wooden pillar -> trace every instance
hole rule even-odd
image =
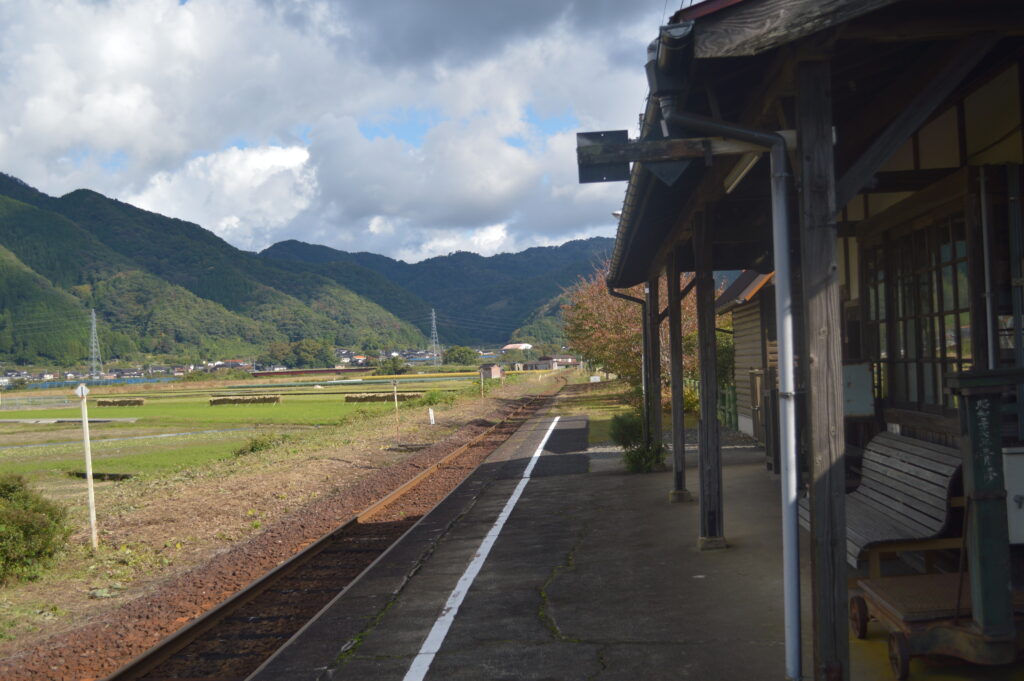
[[[718,394],[717,373],[716,320],[714,306],[715,290],[712,259],[712,243],[705,217],[701,217],[694,233],[694,246],[696,258],[696,295],[700,388],[699,448],[698,452],[700,533],[697,548],[704,550],[725,548],[722,490],[722,471],[717,404]]]
[[[660,344],[659,328],[660,322],[659,277],[655,276],[647,284],[647,328],[649,355],[648,370],[648,394],[650,438],[654,445],[660,444],[662,440],[661,377]]]
[[[685,437],[683,383],[683,353],[681,307],[679,254],[677,249],[668,259],[667,272],[667,289],[670,356],[671,392],[673,472],[673,487],[670,493],[670,502],[689,501],[692,497],[686,488],[685,471]]]
[[[845,554],[846,545],[844,431],[840,301],[836,247],[837,242],[830,64],[826,61],[810,61],[798,63],[796,107],[800,174],[800,232],[808,399],[807,412],[810,437],[810,504],[814,680],[839,681],[849,679],[848,611]]]

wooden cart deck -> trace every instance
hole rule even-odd
[[[958,573],[873,578],[858,580],[858,586],[871,602],[897,619],[907,623],[919,623],[932,620],[951,619],[957,616],[956,607]],[[959,617],[970,619],[972,607],[968,574],[964,574]],[[1013,591],[1014,613],[1024,615],[1024,592]]]

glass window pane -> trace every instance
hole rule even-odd
[[[923,373],[923,388],[922,401],[927,404],[935,404],[935,398],[934,371],[934,365],[930,363],[926,363],[922,365]]]
[[[918,278],[919,286],[917,297],[916,295],[921,314],[928,314],[933,311],[931,289],[931,272],[925,272]]]
[[[884,278],[880,278],[878,288],[878,320],[886,320],[886,290]]]
[[[970,312],[962,312],[959,316],[961,358],[966,361],[973,359]]]
[[[941,282],[943,305],[944,309],[948,311],[955,309],[956,298],[954,289],[953,278],[953,268],[950,266],[945,266],[941,268]]]
[[[888,356],[887,349],[887,325],[884,321],[878,324],[878,344],[879,352],[878,357],[885,360]]]
[[[949,262],[952,258],[952,252],[949,235],[947,227],[944,225],[939,228],[939,256],[940,262]]]
[[[903,363],[895,363],[891,366],[892,376],[892,397],[896,402],[906,402],[906,365]]]
[[[918,357],[917,338],[917,320],[914,318],[910,318],[906,323],[906,356],[911,359],[915,359]]]
[[[969,300],[969,294],[970,290],[968,276],[967,262],[964,261],[956,264],[957,274],[958,309],[965,309],[970,307]]]
[[[958,342],[957,338],[958,320],[956,315],[946,315],[944,321],[944,336],[943,340],[945,349],[944,354],[947,359],[958,359]]]
[[[956,216],[952,222],[952,231],[955,248],[955,258],[966,258],[966,240],[964,219],[960,216]]]
[[[921,348],[923,357],[934,357],[934,317],[924,317],[921,321]]]

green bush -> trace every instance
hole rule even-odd
[[[643,422],[641,416],[634,412],[613,415],[609,427],[609,435],[616,444],[625,449],[642,445],[643,439]]]
[[[683,391],[683,411],[687,413],[698,414],[700,405],[699,392],[696,388],[688,386],[684,386]]]
[[[0,476],[0,584],[12,578],[32,578],[64,546],[71,531],[67,523],[67,513],[65,508],[44,498],[29,488],[25,479],[18,475],[4,474]]]
[[[455,402],[456,397],[455,392],[433,389],[425,392],[422,397],[414,401],[417,406],[425,406],[450,405]]]
[[[628,471],[632,473],[649,473],[663,466],[666,453],[664,446],[659,443],[647,448],[642,443],[624,449],[623,460]]]

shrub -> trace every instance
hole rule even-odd
[[[456,399],[456,395],[452,392],[433,389],[425,392],[417,402],[417,406],[425,406],[450,405],[454,403]]]
[[[663,467],[666,452],[664,446],[660,443],[655,444],[648,448],[641,443],[626,448],[623,455],[623,460],[628,471],[632,473],[648,473]]]
[[[642,445],[643,439],[643,422],[641,416],[634,412],[613,415],[609,427],[609,435],[616,444],[625,449]]]
[[[234,451],[235,456],[242,456],[270,449],[288,440],[289,436],[287,434],[269,433],[259,433],[249,438],[247,442]]]
[[[65,508],[44,498],[29,488],[25,479],[18,475],[4,474],[0,476],[0,584],[14,577],[33,577],[64,546],[71,531],[67,523],[67,513]]]
[[[690,413],[695,414],[699,412],[700,401],[699,396],[699,392],[696,388],[688,386],[684,386],[683,393],[683,411],[686,413]]]

